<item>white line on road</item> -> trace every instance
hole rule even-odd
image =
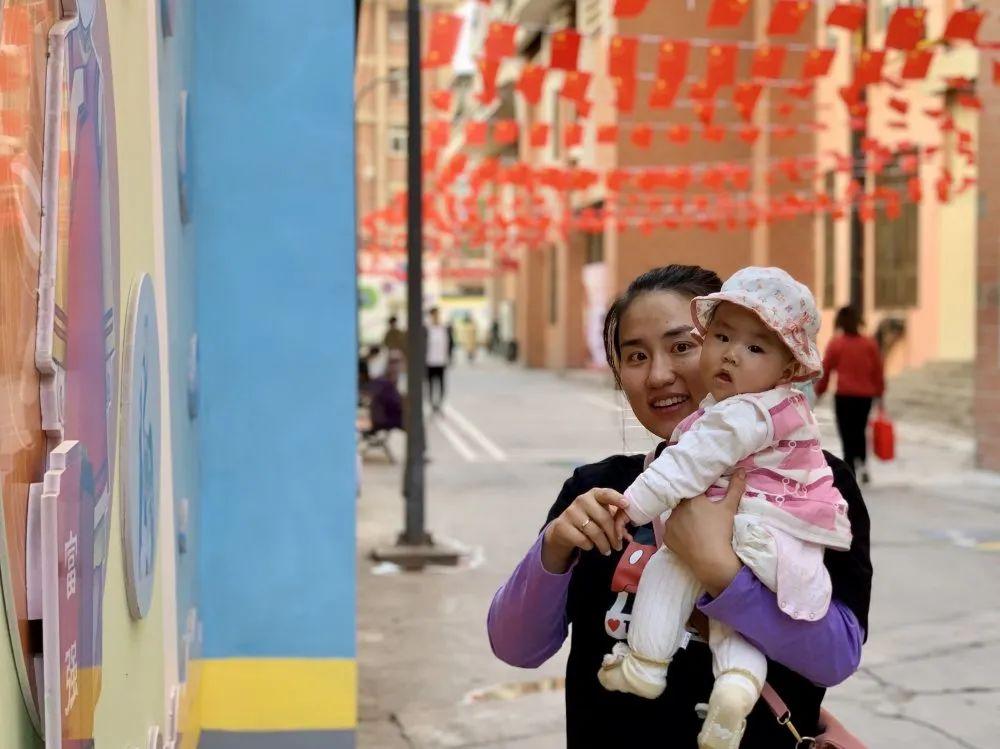
[[[456,451],[468,462],[478,462],[478,457],[466,442],[446,423],[440,419],[435,419],[434,422],[439,430]]]
[[[507,456],[505,452],[491,440],[465,417],[450,406],[445,405],[442,410],[448,418],[452,420],[460,427],[474,440],[481,446],[484,451],[497,461],[503,462],[507,461]]]

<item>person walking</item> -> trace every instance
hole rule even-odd
[[[388,328],[383,339],[383,346],[386,348],[389,355],[396,353],[403,355],[406,353],[406,333],[398,327],[398,318],[394,315],[388,318]]]
[[[745,483],[735,476],[725,498],[717,502],[700,495],[679,504],[660,531],[651,524],[635,529],[630,540],[616,537],[613,512],[624,508],[622,493],[666,444],[677,426],[696,411],[707,391],[699,372],[701,341],[692,334],[691,298],[719,291],[722,283],[714,272],[693,266],[671,265],[642,274],[610,308],[603,330],[608,363],[639,422],[664,442],[648,456],[621,454],[577,468],[565,483],[533,545],[492,599],[486,623],[492,651],[505,663],[524,668],[536,668],[559,651],[568,635],[572,641],[565,675],[567,749],[647,744],[694,749],[701,724],[695,706],[707,702],[714,681],[712,655],[704,641],[695,639],[676,654],[669,666],[666,691],[654,700],[603,689],[596,675],[606,651],[627,638],[641,568],[662,543],[680,557],[707,591],[688,625],[706,633],[707,617],[729,625],[762,651],[768,659],[768,681],[786,703],[801,735],[815,735],[825,688],[841,682],[857,669],[867,632],[872,569],[869,554],[869,521],[863,498],[848,467],[833,455],[823,454],[833,473],[833,483],[847,501],[853,539],[850,551],[827,551],[823,560],[832,581],[832,599],[826,614],[813,621],[795,620],[782,611],[776,596],[743,565],[732,546],[734,520]],[[740,749],[792,749],[798,743],[760,701],[749,716]]]
[[[440,411],[445,396],[446,382],[446,371],[451,362],[454,345],[453,333],[450,327],[441,323],[438,308],[434,307],[429,311],[430,321],[426,328],[426,360],[429,400],[432,408],[435,413]]]
[[[844,460],[864,484],[870,480],[867,465],[867,445],[866,430],[873,400],[884,397],[884,371],[882,358],[876,341],[860,332],[861,318],[853,307],[842,307],[835,317],[835,327],[838,332],[827,346],[823,362],[823,375],[816,385],[817,397],[822,396],[829,387],[831,374],[836,373],[835,415],[842,446]]]
[[[477,350],[479,346],[479,335],[477,326],[471,314],[467,312],[459,330],[459,338],[462,347],[470,364],[474,363]]]

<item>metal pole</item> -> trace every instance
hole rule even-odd
[[[850,304],[862,317],[864,310],[864,223],[861,218],[861,203],[856,201],[851,205],[850,226]],[[867,133],[868,114],[864,112],[862,128],[855,130],[852,122],[851,139],[851,150],[853,163],[852,176],[863,189],[866,184],[867,174],[866,155],[862,145]],[[868,18],[867,13],[860,30],[858,60],[867,47],[867,37]],[[862,108],[866,106],[868,101],[866,88],[861,90],[859,100]],[[868,4],[866,0],[865,5],[867,10]]]
[[[407,0],[408,28],[408,55],[407,240],[407,320],[408,336],[407,385],[408,405],[406,422],[407,438],[406,462],[404,475],[405,529],[400,539],[401,543],[413,546],[427,544],[429,540],[425,530],[424,497],[425,436],[423,414],[423,387],[425,371],[425,340],[423,320],[422,219],[422,174],[421,151],[422,120],[420,3],[416,0]]]

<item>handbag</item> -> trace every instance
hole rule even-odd
[[[894,427],[883,407],[880,405],[874,418],[871,423],[873,452],[881,461],[890,461],[894,459],[895,448]]]
[[[778,723],[785,726],[796,740],[796,749],[867,749],[862,741],[852,734],[828,711],[821,708],[819,719],[819,733],[814,737],[801,735],[792,722],[791,713],[783,701],[769,684],[765,683],[761,695],[777,719]]]

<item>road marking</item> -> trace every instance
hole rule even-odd
[[[599,396],[591,394],[582,394],[581,398],[591,404],[616,413],[621,413],[622,407],[617,404],[610,403],[605,399]]]
[[[507,461],[507,454],[484,434],[464,416],[450,406],[446,405],[443,408],[443,412],[470,436],[474,440],[481,446],[484,451],[497,461],[502,462]]]
[[[440,419],[435,419],[434,422],[439,430],[456,451],[469,463],[478,462],[478,457],[470,447],[450,426]]]

